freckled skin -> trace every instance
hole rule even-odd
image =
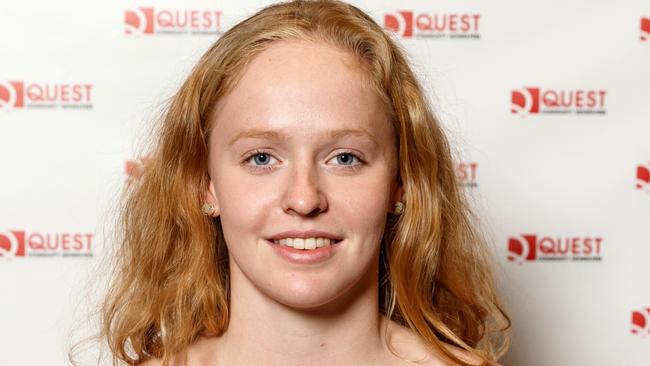
[[[252,286],[266,297],[264,301],[275,301],[291,307],[310,309],[330,303],[353,287],[366,272],[373,270],[395,187],[396,155],[393,131],[376,95],[361,85],[361,74],[355,58],[335,48],[306,43],[297,48],[295,44],[277,44],[255,57],[232,92],[218,103],[214,129],[210,137],[209,169],[214,191],[214,201],[219,210],[224,234],[231,255],[232,287]],[[293,265],[278,257],[263,239],[284,230],[324,230],[343,237],[344,241],[330,261],[318,266],[303,266]],[[281,141],[253,138],[238,140],[232,147],[227,144],[239,132],[252,128],[279,131],[287,136]],[[362,129],[371,133],[371,139],[356,136],[331,140],[327,138],[327,130]],[[350,150],[366,160],[355,171],[343,165],[352,162],[351,157],[336,155]],[[267,153],[242,164],[245,153],[261,148]],[[272,166],[270,171],[253,170],[253,165]],[[381,143],[375,146],[371,143],[372,139]]]

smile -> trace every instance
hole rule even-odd
[[[315,237],[310,238],[291,238],[277,239],[273,240],[274,243],[289,247],[296,249],[305,250],[312,250],[318,248],[327,247],[338,242],[338,240],[334,240],[327,238]]]
[[[301,265],[316,265],[325,263],[333,257],[339,249],[339,247],[344,241],[343,239],[327,238],[320,236],[314,237],[283,237],[264,240],[268,243],[275,253],[285,260],[291,263]]]

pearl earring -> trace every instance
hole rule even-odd
[[[208,216],[212,216],[214,214],[215,210],[214,206],[212,204],[208,203],[204,203],[202,207],[202,210],[204,214]]]
[[[403,213],[405,206],[406,205],[402,202],[399,201],[394,204],[394,214],[399,215]]]

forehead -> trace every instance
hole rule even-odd
[[[224,138],[248,128],[286,129],[295,134],[314,135],[326,130],[352,128],[363,128],[382,138],[391,133],[387,115],[380,99],[365,81],[366,74],[356,56],[332,46],[321,43],[305,41],[281,41],[255,55],[242,72],[239,80],[228,94],[221,98],[215,107],[215,128]]]

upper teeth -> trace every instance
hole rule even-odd
[[[273,240],[273,243],[280,244],[298,249],[308,250],[328,246],[334,241],[327,238],[284,238],[286,239]]]

